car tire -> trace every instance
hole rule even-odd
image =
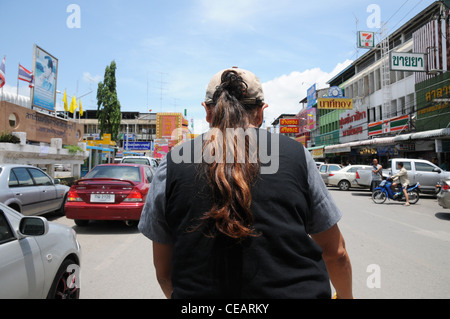
[[[68,266],[77,264],[73,260],[69,259],[65,259],[58,270],[48,294],[46,299],[79,299],[80,293],[80,287],[69,287],[67,283],[67,279],[74,279],[73,274],[68,272]]]
[[[80,227],[84,227],[88,225],[89,224],[89,220],[83,220],[75,219],[74,221],[76,225]]]
[[[61,215],[61,216],[65,216],[65,205],[67,201],[67,199],[68,193],[66,193],[63,200],[61,207],[57,210],[57,213]]]
[[[339,182],[338,186],[340,190],[344,191],[348,191],[350,188],[351,187],[350,182],[347,181],[347,180],[343,180]]]

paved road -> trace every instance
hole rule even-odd
[[[339,226],[345,238],[353,269],[354,293],[356,298],[448,298],[450,291],[450,217],[450,210],[444,210],[437,204],[437,200],[428,196],[423,196],[417,204],[407,207],[397,202],[387,202],[382,205],[377,205],[372,202],[369,191],[356,191],[346,192],[330,189],[332,195],[344,214]]]
[[[399,203],[373,204],[368,191],[356,191],[344,192],[330,188],[331,194],[345,215],[339,225],[345,237],[353,268],[354,294],[356,298],[448,298],[450,291],[450,218],[450,211],[442,210],[433,197],[421,198],[418,204],[410,207],[404,207]],[[83,251],[81,282],[82,287],[81,298],[91,299],[96,298],[164,298],[155,277],[152,258],[152,244],[134,228],[130,228],[119,222],[96,222],[85,228],[76,227],[72,220],[49,216],[54,221],[74,227],[77,232]]]

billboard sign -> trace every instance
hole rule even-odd
[[[158,139],[172,139],[172,135],[174,132],[178,136],[177,140],[181,139],[181,131],[178,133],[174,130],[182,128],[182,121],[183,117],[181,113],[157,113],[157,123],[156,134]]]
[[[56,93],[57,85],[58,64],[58,60],[54,57],[36,45],[34,45],[33,64],[34,83],[31,94],[32,98],[32,106],[42,108],[51,111],[55,110]]]
[[[316,127],[317,109],[316,108],[312,108],[308,110],[307,115],[307,130],[314,130]]]
[[[425,64],[426,58],[426,54],[422,53],[416,53],[394,52],[390,52],[390,71],[398,71],[421,72],[427,72],[426,62]]]
[[[169,140],[165,139],[156,139],[154,142],[154,148],[153,157],[161,159],[165,157],[169,151]]]
[[[315,83],[314,85],[307,90],[307,108],[309,109],[313,107],[317,102],[316,85]]]

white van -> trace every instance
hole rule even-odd
[[[151,157],[139,156],[127,156],[122,158],[121,163],[128,164],[141,164],[150,166],[156,170],[157,166],[158,168],[158,163],[157,159]]]

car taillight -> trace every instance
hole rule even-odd
[[[359,173],[358,172],[357,170],[356,174],[356,178],[359,179],[360,177]]]
[[[67,202],[82,202],[83,200],[79,196],[76,191],[72,190],[71,189],[68,193],[67,200]]]
[[[445,191],[449,191],[450,190],[450,186],[446,183],[444,181],[442,189]]]
[[[137,190],[132,190],[129,194],[125,200],[124,198],[124,202],[141,202],[143,201],[143,197],[141,193]]]

